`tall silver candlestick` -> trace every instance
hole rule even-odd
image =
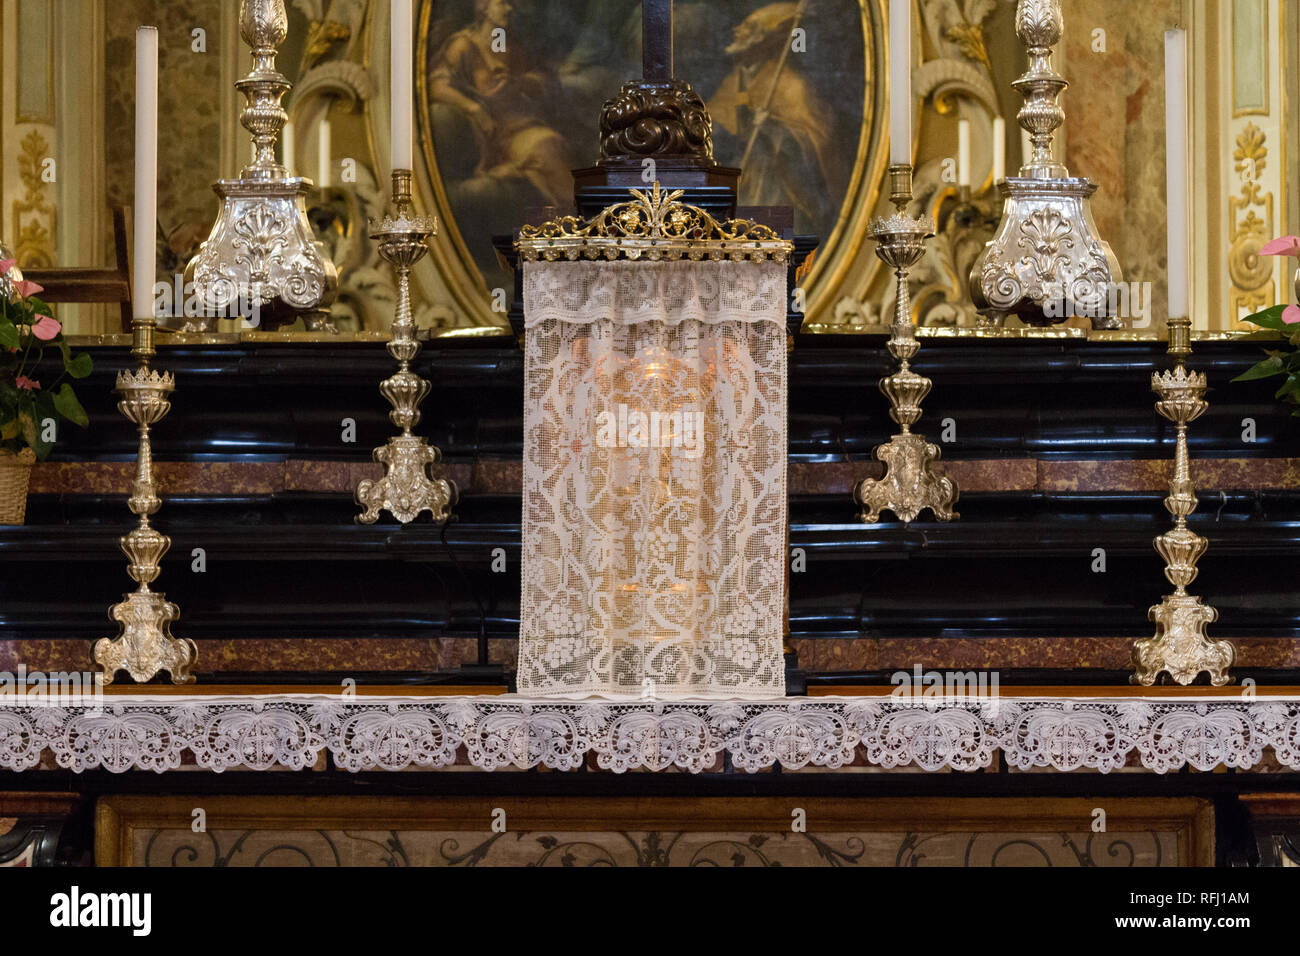
[[[373,224],[372,238],[379,242],[379,252],[397,271],[399,297],[388,352],[399,362],[398,371],[380,385],[380,392],[393,408],[388,417],[402,432],[374,451],[374,460],[386,467],[382,479],[361,481],[356,490],[356,501],[365,508],[356,520],[364,524],[374,524],[385,509],[403,524],[410,522],[427,509],[436,523],[447,522],[458,492],[453,482],[430,476],[428,468],[442,459],[439,450],[411,431],[421,421],[420,405],[430,392],[430,384],[410,369],[421,348],[415,330],[410,298],[410,271],[428,252],[427,242],[436,233],[437,220],[412,216],[411,170],[395,169],[392,173],[394,216]]]
[[[1004,205],[1000,228],[974,263],[968,282],[973,302],[989,324],[1000,324],[1012,314],[1028,325],[1041,326],[1063,323],[1072,316],[1087,316],[1095,329],[1121,328],[1120,318],[1111,313],[1111,287],[1122,281],[1120,266],[1109,245],[1098,237],[1089,200],[1099,187],[1089,179],[1070,177],[1065,166],[1054,159],[1052,144],[1055,131],[1064,123],[1065,114],[1056,100],[1069,84],[1052,65],[1052,49],[1061,39],[1063,19],[1059,0],[1019,0],[1016,15],[1016,33],[1028,48],[1029,70],[1011,84],[1026,100],[1016,118],[1030,136],[1033,152],[1016,177],[1007,177],[998,184]]]
[[[337,293],[337,272],[323,243],[316,241],[306,212],[305,197],[313,185],[310,180],[291,176],[276,159],[276,142],[288,118],[280,102],[292,85],[276,68],[277,49],[287,36],[287,16],[283,0],[240,0],[241,35],[252,51],[253,70],[235,85],[248,101],[240,122],[252,137],[252,159],[236,179],[221,179],[212,186],[223,206],[210,234],[186,269],[185,278],[201,296],[208,314],[188,322],[184,331],[210,331],[216,328],[217,317],[252,312],[266,329],[302,318],[309,330],[330,329],[327,309]]]

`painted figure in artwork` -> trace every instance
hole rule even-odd
[[[459,109],[471,125],[479,156],[475,174],[497,180],[520,178],[527,180],[547,204],[561,204],[572,197],[571,155],[565,139],[551,124],[549,114],[559,100],[558,84],[550,70],[529,61],[519,33],[510,31],[511,3],[507,0],[474,0],[474,22],[450,36],[433,59],[429,90],[432,100]]]
[[[801,3],[777,1],[754,11],[737,25],[725,52],[735,63],[707,102],[715,126],[734,137],[741,155],[733,161],[743,169],[742,200],[746,205],[765,206],[794,205],[800,224],[833,223],[839,195],[846,177],[835,157],[834,115],[799,66],[800,57],[790,52],[793,31],[798,25]]]

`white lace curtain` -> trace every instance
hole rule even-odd
[[[785,265],[774,261],[617,261],[524,262],[525,372],[522,599],[518,691],[535,695],[679,698],[776,697],[785,694],[782,642],[787,459]]]

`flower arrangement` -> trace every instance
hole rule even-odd
[[[61,418],[83,427],[88,426],[88,418],[68,379],[81,379],[90,374],[93,366],[91,357],[85,353],[73,355],[62,335],[62,326],[53,316],[49,306],[35,296],[43,287],[20,278],[13,259],[0,260],[0,277],[4,294],[0,294],[0,451],[26,458],[44,459],[52,449],[54,434],[47,424]],[[47,348],[58,348],[62,358],[62,372],[53,381],[43,384],[34,377]]]
[[[1262,328],[1281,332],[1286,335],[1289,348],[1265,350],[1267,357],[1233,380],[1237,383],[1282,375],[1286,378],[1275,394],[1276,398],[1293,405],[1300,405],[1300,307],[1294,304],[1275,305],[1243,319]],[[1285,255],[1300,259],[1300,236],[1282,236],[1266,244],[1260,251],[1260,255]],[[1300,418],[1300,407],[1292,414]]]

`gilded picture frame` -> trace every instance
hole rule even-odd
[[[842,57],[858,64],[855,82],[862,92],[848,150],[842,134],[827,138],[847,170],[842,200],[829,218],[830,228],[819,228],[820,248],[801,279],[808,324],[814,325],[845,295],[857,294],[879,267],[865,233],[879,198],[887,160],[885,134],[887,117],[884,0],[808,0],[803,4],[738,0],[709,4],[715,18],[731,14],[732,30],[710,29],[707,49],[695,42],[701,33],[689,29],[694,0],[677,3],[677,75],[696,86],[707,101],[721,90],[716,78],[730,67],[710,59],[725,59],[744,42],[745,30],[772,8],[799,8],[809,27],[802,50],[814,50],[831,35],[843,35],[850,11],[856,36],[853,55]],[[440,70],[452,70],[438,55],[457,34],[466,32],[466,12],[493,5],[487,0],[419,0],[416,44],[417,156],[416,182],[429,210],[439,217],[441,227],[427,266],[445,292],[448,306],[473,326],[503,325],[502,293],[511,294],[504,270],[483,267],[490,253],[485,230],[457,213],[457,187],[464,185],[448,172],[455,162],[463,169],[467,162],[435,135],[430,106],[435,99]],[[617,91],[618,84],[639,74],[639,33],[614,30],[625,54],[619,71],[606,70],[589,82],[577,128],[594,128],[601,101]],[[572,143],[571,169],[589,165],[598,155],[598,142],[592,134]],[[715,117],[716,158],[724,164],[740,159],[728,153],[726,126]],[[516,202],[511,220],[501,218],[495,231],[508,232],[522,224],[531,204]],[[546,172],[535,172],[536,179],[552,184],[544,196],[560,192],[559,161],[551,161]],[[639,4],[634,0],[617,0],[626,21],[639,20]],[[742,176],[741,205],[778,205],[774,202],[753,202]],[[533,145],[547,137],[538,122],[531,125]],[[786,57],[787,70],[800,69],[799,62]],[[500,147],[503,164],[509,164],[509,147]],[[504,43],[510,44],[511,28],[507,22]],[[769,20],[785,30],[786,20]],[[563,20],[575,29],[579,20]],[[522,135],[521,148],[531,142]]]

